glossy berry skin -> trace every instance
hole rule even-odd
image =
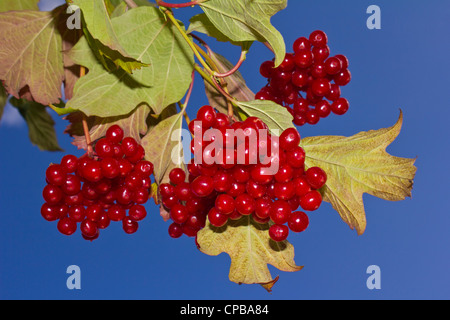
[[[123,154],[127,157],[131,157],[135,155],[138,151],[138,144],[134,138],[130,137],[125,137],[122,141],[122,145],[121,143]]]
[[[256,206],[255,200],[251,196],[246,193],[244,193],[235,198],[235,205],[236,209],[240,214],[245,215],[250,215],[255,209],[255,204]]]
[[[297,52],[296,52],[294,57],[294,61],[297,67],[298,66],[300,68],[307,68],[311,66],[314,58],[312,52],[308,50],[301,50]]]
[[[214,123],[215,122],[216,114],[213,107],[209,106],[210,105],[205,105],[200,108],[197,112],[197,114],[196,119],[201,121],[204,129],[210,128]]]
[[[306,180],[310,186],[314,189],[318,189],[324,186],[327,180],[327,176],[324,170],[318,167],[311,167],[306,170],[305,174]]]
[[[122,221],[122,227],[125,233],[130,234],[131,234],[135,233],[138,229],[139,225],[137,221],[135,221],[129,217],[125,217]]]
[[[124,208],[120,205],[116,204],[113,204],[108,210],[108,217],[113,221],[120,221],[126,216],[126,212]]]
[[[176,185],[180,183],[185,181],[186,175],[183,169],[179,168],[175,168],[170,171],[169,176],[170,182]]]
[[[62,234],[67,235],[71,235],[76,231],[77,227],[77,223],[68,217],[64,217],[59,220],[57,224],[57,228]]]
[[[181,224],[185,222],[188,219],[189,215],[188,211],[187,211],[186,207],[178,203],[171,208],[170,212],[172,220],[176,223]]]
[[[322,97],[329,93],[329,92],[331,89],[331,85],[329,80],[325,78],[318,78],[320,79],[315,79],[312,83],[311,89],[313,94],[319,97]]]
[[[316,47],[325,47],[327,44],[328,40],[327,36],[323,31],[319,30],[316,30],[312,32],[309,37],[310,44]]]
[[[66,173],[73,173],[76,171],[78,158],[74,155],[69,154],[62,157],[60,164],[63,168]]]
[[[271,220],[276,224],[285,224],[288,220],[288,218],[291,213],[291,208],[288,202],[283,200],[275,200],[271,206],[270,215]]]
[[[310,40],[305,37],[301,37],[299,38],[298,38],[294,41],[292,49],[293,49],[294,53],[297,53],[298,51],[305,50],[310,50],[311,48]]]
[[[46,179],[48,183],[56,186],[60,186],[64,184],[66,177],[66,171],[62,165],[58,164],[51,164],[46,170]]]
[[[301,138],[299,133],[296,128],[288,128],[282,132],[279,138],[279,140],[280,148],[286,151],[292,150],[293,149],[299,145]]]
[[[228,215],[232,213],[234,211],[235,207],[235,201],[233,197],[227,194],[221,194],[216,198],[215,202],[215,206],[218,211],[223,214]]]
[[[342,115],[346,113],[348,111],[349,107],[349,103],[347,99],[341,97],[332,103],[331,107],[331,111],[336,114],[338,115]]]
[[[86,219],[82,221],[80,225],[80,230],[82,234],[83,235],[89,238],[96,236],[96,235],[98,232],[98,228],[95,222],[94,222],[90,220]]]
[[[59,216],[59,205],[51,205],[47,203],[44,203],[41,208],[41,214],[44,219],[48,221],[54,221],[58,220]]]
[[[293,212],[289,215],[288,222],[288,226],[290,230],[296,233],[302,232],[306,230],[309,224],[309,219],[305,212],[299,211],[295,212]]]
[[[96,182],[100,181],[103,176],[102,173],[101,168],[101,164],[97,161],[93,160],[89,160],[86,164],[82,169],[82,176],[86,179],[92,182]]]
[[[320,193],[316,190],[312,190],[306,194],[301,197],[300,198],[300,205],[304,210],[309,211],[313,211],[317,210],[320,206],[322,202],[322,197]]]
[[[147,215],[147,212],[144,206],[140,205],[133,205],[129,210],[129,218],[135,221],[140,221],[144,219]]]
[[[54,205],[59,203],[63,198],[63,193],[59,187],[52,185],[46,185],[43,190],[43,195],[44,201],[50,205]]]
[[[113,125],[107,129],[105,136],[111,143],[116,144],[120,143],[124,137],[124,132],[122,128],[120,126],[116,125]]]
[[[183,231],[182,226],[176,223],[172,223],[169,225],[168,232],[170,237],[173,238],[178,238],[182,236],[183,235]]]
[[[101,138],[103,139],[99,139],[95,145],[95,151],[98,156],[102,158],[113,157],[115,153],[114,150],[114,146],[112,142],[108,139],[106,138]]]
[[[216,227],[221,227],[225,225],[227,223],[228,219],[228,215],[223,214],[218,211],[215,207],[212,207],[208,213],[208,219],[211,224]]]
[[[286,240],[289,234],[289,228],[285,225],[277,224],[273,224],[269,229],[269,235],[272,240],[276,242],[280,242]]]
[[[214,190],[214,181],[212,177],[206,176],[198,176],[191,184],[191,189],[194,194],[199,197],[205,197],[211,194]]]

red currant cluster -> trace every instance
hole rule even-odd
[[[341,86],[347,85],[351,79],[351,74],[348,69],[349,63],[347,57],[340,54],[330,57],[327,35],[323,31],[317,30],[310,34],[309,39],[300,36],[293,44],[293,53],[287,53],[283,62],[275,69],[273,61],[264,61],[260,67],[260,72],[263,77],[268,78],[268,84],[261,89],[256,95],[256,99],[271,100],[285,106],[292,115],[294,124],[300,126],[307,124],[317,124],[321,118],[327,118],[331,113],[342,115],[348,111],[349,101],[341,96]]]
[[[169,235],[175,239],[183,235],[194,236],[205,226],[206,217],[212,225],[218,227],[224,226],[230,220],[236,220],[244,216],[251,216],[255,222],[265,224],[270,222],[269,235],[275,241],[282,241],[286,239],[290,230],[294,232],[303,232],[310,222],[304,211],[297,211],[300,207],[306,211],[313,211],[319,208],[323,199],[318,189],[325,184],[327,177],[324,171],[316,166],[305,171],[304,163],[305,155],[303,148],[299,146],[300,136],[296,128],[290,128],[281,133],[279,137],[269,133],[266,124],[258,118],[250,117],[245,120],[231,123],[226,115],[215,112],[211,106],[203,106],[198,112],[195,120],[190,123],[189,128],[194,137],[191,143],[191,151],[194,155],[187,167],[187,173],[181,168],[172,169],[169,175],[170,183],[161,184],[159,188],[163,206],[169,211],[172,222],[169,227]]]
[[[144,160],[145,150],[133,137],[124,137],[124,131],[117,125],[112,125],[106,132],[105,136],[95,143],[95,157],[83,156],[79,158],[74,155],[65,155],[59,164],[51,164],[46,171],[46,185],[43,190],[43,197],[45,202],[41,208],[41,214],[47,221],[54,221],[58,220],[57,227],[62,234],[71,235],[77,230],[77,223],[79,223],[82,236],[87,240],[95,240],[99,235],[99,229],[103,229],[109,226],[111,221],[122,221],[123,230],[129,234],[136,232],[138,228],[138,222],[146,217],[147,213],[143,205],[148,201],[151,185],[151,176],[153,172],[153,163]]]

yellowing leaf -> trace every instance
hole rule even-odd
[[[395,201],[402,200],[411,195],[414,176],[417,169],[414,165],[415,159],[402,158],[393,156],[387,153],[386,149],[396,138],[400,132],[403,118],[402,112],[397,122],[393,127],[359,133],[351,137],[333,136],[324,136],[304,138],[301,143],[306,153],[305,167],[319,166],[326,171],[328,178],[327,182],[322,191],[324,200],[331,203],[334,209],[338,211],[341,217],[351,228],[356,230],[359,235],[364,233],[366,226],[366,218],[363,201],[363,192],[386,200]]]
[[[214,256],[224,252],[230,256],[231,260],[229,279],[235,283],[254,284],[261,284],[266,290],[270,291],[277,278],[273,279],[268,268],[268,264],[272,265],[281,271],[292,272],[301,270],[303,266],[297,266],[294,261],[294,247],[286,240],[278,243],[271,240],[268,234],[269,224],[256,224],[250,216],[245,216],[240,219],[235,221],[231,220],[224,227],[218,228],[210,225],[208,221],[205,227],[198,232],[197,239],[200,251],[206,254]]]
[[[8,93],[21,99],[21,91],[28,87],[32,98],[37,102],[46,105],[57,103],[62,96],[61,85],[64,79],[64,70],[62,52],[62,38],[57,28],[58,18],[62,11],[62,6],[51,12],[31,11],[13,11],[0,13],[0,68],[0,80],[3,80]]]

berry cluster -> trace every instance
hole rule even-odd
[[[129,234],[136,232],[138,228],[138,222],[146,217],[147,213],[144,204],[148,201],[151,185],[151,176],[153,172],[153,164],[144,159],[145,152],[142,146],[132,137],[124,137],[124,131],[117,125],[112,125],[106,132],[105,136],[95,142],[95,157],[85,155],[79,158],[70,154],[64,156],[59,164],[51,164],[46,171],[46,185],[43,190],[43,197],[45,201],[41,208],[41,215],[48,221],[58,221],[57,228],[62,234],[71,235],[76,231],[79,222],[82,236],[87,240],[95,240],[99,235],[99,229],[103,229],[109,226],[111,221],[122,221],[123,230]]]
[[[348,69],[349,63],[346,56],[339,54],[331,57],[327,36],[323,31],[317,30],[310,34],[309,39],[300,36],[293,44],[293,53],[287,53],[283,62],[275,69],[273,61],[264,61],[259,68],[262,76],[268,79],[268,84],[261,89],[256,95],[256,99],[271,100],[286,107],[293,117],[293,124],[300,126],[307,124],[317,124],[321,118],[327,118],[331,113],[342,115],[348,111],[349,101],[341,96],[341,86],[347,85],[351,79],[351,74]]]
[[[317,167],[304,169],[305,151],[299,146],[300,136],[296,128],[290,128],[281,133],[279,137],[269,133],[266,124],[258,118],[250,117],[245,120],[231,123],[226,115],[217,112],[210,106],[204,106],[198,110],[196,119],[189,123],[189,128],[194,137],[191,143],[191,151],[194,155],[187,167],[187,172],[180,168],[172,169],[169,175],[170,182],[161,184],[159,188],[163,206],[169,211],[172,222],[169,227],[169,235],[175,239],[183,235],[194,236],[205,226],[206,217],[212,225],[218,227],[224,226],[230,220],[235,220],[245,216],[251,216],[255,222],[263,224],[270,223],[269,234],[274,241],[282,241],[286,239],[290,230],[294,232],[303,232],[310,222],[304,211],[297,211],[300,207],[305,211],[314,211],[321,205],[322,197],[318,190],[325,184],[327,177],[324,171]]]

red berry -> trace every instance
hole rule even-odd
[[[77,225],[75,221],[68,217],[64,217],[60,219],[57,224],[57,228],[62,234],[67,235],[71,235],[76,231],[77,227]]]
[[[331,107],[330,103],[326,100],[322,100],[315,104],[315,110],[319,116],[319,117],[324,118],[328,117],[331,112]]]
[[[319,47],[315,46],[314,48],[313,46],[312,52],[314,57],[314,61],[315,63],[319,63],[325,61],[329,56],[330,52],[330,48],[326,45],[325,46]]]
[[[82,171],[82,176],[86,179],[92,182],[96,182],[100,181],[103,176],[102,175],[101,167],[100,162],[92,159],[89,161],[83,166]]]
[[[266,219],[270,217],[271,208],[272,204],[273,203],[271,199],[267,197],[263,197],[258,199],[257,198],[255,205],[255,209],[254,213],[261,219]]]
[[[300,68],[307,68],[311,66],[313,62],[313,55],[311,51],[309,50],[300,50],[295,53],[294,60],[295,64]]]
[[[145,160],[141,160],[134,166],[134,170],[139,172],[146,176],[150,176],[153,173],[154,167],[152,162]]]
[[[96,142],[95,147],[95,151],[98,156],[102,158],[111,157],[113,157],[115,153],[114,150],[114,146],[112,141],[106,138],[101,138]]]
[[[235,207],[235,201],[233,197],[227,194],[221,194],[216,198],[215,202],[215,206],[218,211],[223,214],[228,215],[232,213],[234,211]]]
[[[300,197],[306,194],[311,191],[311,187],[308,183],[304,177],[297,177],[292,181],[295,188],[295,192],[298,197]]]
[[[138,222],[133,220],[129,217],[125,217],[122,221],[122,227],[126,234],[131,234],[135,233],[138,229],[138,225],[139,226]]]
[[[335,57],[329,57],[325,62],[325,69],[328,75],[335,75],[339,73],[341,71],[342,67],[341,60]]]
[[[315,96],[322,97],[329,93],[329,92],[331,89],[331,85],[329,80],[325,78],[318,78],[320,79],[315,79],[312,83],[311,88],[312,92]]]
[[[274,68],[274,64],[273,61],[269,61],[269,60],[263,62],[260,67],[260,74],[265,78],[269,78],[273,75],[272,74]]]
[[[168,232],[170,237],[174,238],[178,238],[182,236],[183,232],[182,226],[176,223],[172,223],[169,225]]]
[[[221,227],[225,225],[227,223],[228,219],[228,215],[223,214],[218,211],[215,207],[212,207],[208,213],[208,219],[211,224],[212,225],[216,227]]]
[[[185,181],[186,175],[185,171],[183,169],[179,168],[175,168],[170,171],[169,176],[170,182],[176,185],[180,183]]]
[[[316,47],[324,47],[326,46],[328,41],[327,36],[324,32],[320,30],[316,30],[311,33],[309,37],[309,40],[312,45]]]
[[[345,69],[341,71],[333,77],[335,83],[340,86],[344,86],[348,84],[351,80],[351,72],[347,69]]]
[[[296,211],[298,212],[293,212],[289,215],[288,222],[288,226],[290,230],[297,233],[306,230],[309,224],[309,219],[307,215],[303,212],[301,211]]]
[[[288,202],[283,200],[277,200],[272,203],[270,211],[270,217],[272,221],[276,224],[283,224],[287,222],[292,209]]]
[[[59,205],[51,205],[47,203],[44,203],[41,208],[41,214],[44,219],[48,221],[56,221],[59,217]]]
[[[293,149],[299,145],[301,138],[299,133],[296,128],[288,128],[282,132],[279,138],[279,142],[281,149],[288,151]]]
[[[324,170],[318,167],[312,167],[307,169],[305,173],[306,179],[306,180],[311,187],[315,189],[318,189],[325,185],[325,184],[327,180],[327,176]]]
[[[339,98],[331,104],[331,111],[336,114],[338,115],[342,115],[346,113],[348,111],[349,107],[349,103],[347,99],[340,97],[342,98]]]
[[[80,192],[81,188],[81,182],[78,176],[74,175],[67,175],[65,180],[62,186],[61,185],[61,190],[67,195],[74,195]]]
[[[300,198],[300,205],[304,210],[308,211],[312,211],[317,210],[320,206],[322,201],[322,197],[320,193],[316,190],[312,190],[306,194],[301,197]]]
[[[176,223],[181,224],[185,222],[188,219],[189,215],[189,214],[185,206],[181,204],[178,203],[173,206],[172,207],[170,210],[171,219]]]
[[[81,222],[85,219],[86,215],[85,211],[85,207],[81,205],[74,205],[69,208],[68,215],[73,221],[77,222]]]
[[[98,228],[96,223],[88,219],[86,219],[82,221],[80,225],[80,230],[82,234],[88,238],[91,238],[96,236],[98,232]]]
[[[297,53],[298,51],[305,50],[309,50],[311,49],[311,45],[309,41],[306,37],[301,37],[297,39],[296,39],[293,44],[293,49],[294,53]]]
[[[301,168],[304,166],[305,158],[305,152],[303,148],[299,146],[296,146],[296,147],[286,152],[286,160],[289,165],[293,168]]]
[[[194,180],[193,180],[191,185],[191,189],[194,194],[199,197],[205,197],[211,194],[214,190],[214,181],[211,177],[207,176],[199,176]]]
[[[46,170],[46,179],[48,183],[56,186],[60,186],[65,183],[66,175],[66,171],[62,165],[58,164],[51,164]]]
[[[129,216],[132,220],[136,221],[140,221],[144,219],[147,215],[147,212],[144,206],[140,205],[133,205],[129,210]]]
[[[63,158],[61,160],[61,165],[64,169],[66,173],[72,173],[76,171],[78,158],[74,155],[71,155],[70,154],[63,156]]]
[[[122,144],[121,144],[123,152],[126,157],[131,157],[135,155],[138,151],[138,147],[139,145],[135,139],[131,137],[126,137],[122,140]]]
[[[216,114],[213,107],[208,105],[205,105],[200,108],[197,112],[197,114],[196,119],[202,121],[203,127],[205,129],[212,127],[215,121],[216,115]]]
[[[256,205],[255,201],[251,196],[246,193],[244,193],[236,197],[235,202],[236,209],[240,214],[245,215],[250,215],[255,209],[255,205]]]
[[[122,128],[120,126],[116,125],[113,125],[107,129],[105,136],[107,139],[113,143],[117,144],[121,142],[124,136],[124,132]]]
[[[271,239],[277,242],[279,242],[283,241],[287,239],[289,233],[289,229],[286,225],[274,224],[269,229],[269,235]]]
[[[101,171],[104,177],[111,179],[116,178],[120,173],[120,167],[119,162],[117,159],[113,158],[105,158],[100,161]]]
[[[45,201],[46,202],[50,205],[54,205],[59,203],[63,198],[63,193],[60,188],[54,185],[48,185],[44,186],[43,193],[43,197]]]
[[[124,208],[121,205],[117,204],[113,204],[108,210],[108,217],[113,221],[120,221],[126,216],[126,212]]]

